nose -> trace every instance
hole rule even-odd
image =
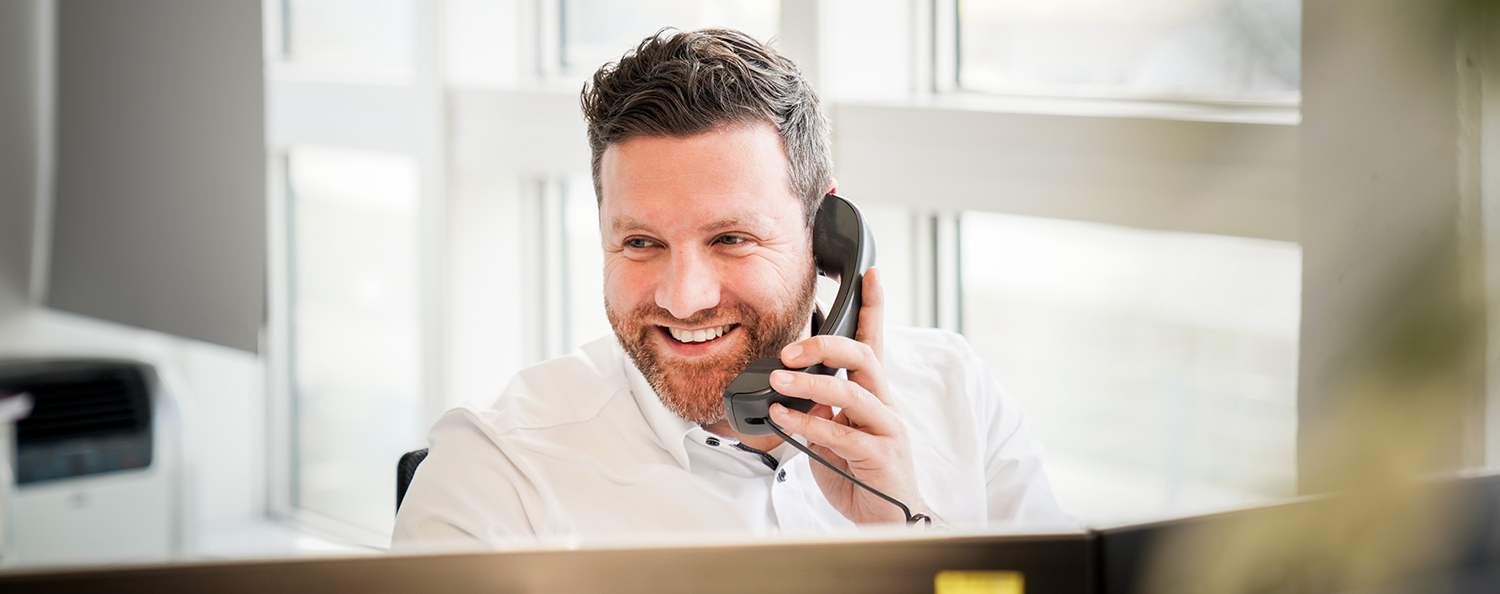
[[[673,253],[666,280],[656,291],[656,304],[678,319],[687,319],[697,312],[715,307],[720,300],[719,281],[716,271],[704,255],[688,250],[680,250]]]

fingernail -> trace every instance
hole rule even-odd
[[[781,416],[785,416],[787,413],[787,409],[782,405],[778,403],[773,403],[769,409],[771,415],[780,417]]]
[[[794,360],[803,353],[803,348],[797,344],[793,344],[784,348],[782,352],[782,358],[784,361],[789,360]]]
[[[791,372],[787,371],[777,370],[772,373],[771,378],[772,382],[777,385],[784,386],[790,385],[794,382],[794,378]]]

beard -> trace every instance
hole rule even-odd
[[[605,306],[607,317],[621,345],[670,411],[687,421],[706,426],[726,419],[721,392],[746,368],[757,359],[777,355],[782,348],[798,339],[810,323],[817,277],[810,273],[799,293],[788,300],[776,303],[768,311],[758,312],[741,303],[732,304],[701,311],[686,319],[679,319],[654,304],[640,306],[629,312],[621,312],[606,297]],[[736,330],[744,330],[745,338],[738,347],[704,358],[685,360],[666,353],[652,337],[663,335],[658,326],[670,324],[689,327],[720,325],[729,320],[738,320]]]

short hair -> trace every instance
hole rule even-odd
[[[646,39],[620,59],[602,66],[584,87],[581,96],[582,110],[587,120],[593,182],[597,198],[602,201],[601,162],[606,147],[637,137],[690,137],[729,125],[769,122],[778,130],[789,164],[790,189],[802,202],[803,214],[809,227],[831,179],[830,125],[819,109],[819,98],[792,61],[744,33],[727,29],[705,29],[685,32],[667,28]]]

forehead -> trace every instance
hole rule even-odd
[[[605,148],[600,163],[601,214],[607,229],[617,226],[617,219],[673,218],[675,222],[703,224],[705,218],[765,219],[778,224],[790,214],[793,221],[800,220],[800,203],[790,188],[787,158],[779,135],[768,122],[723,127],[690,137],[636,137]]]

